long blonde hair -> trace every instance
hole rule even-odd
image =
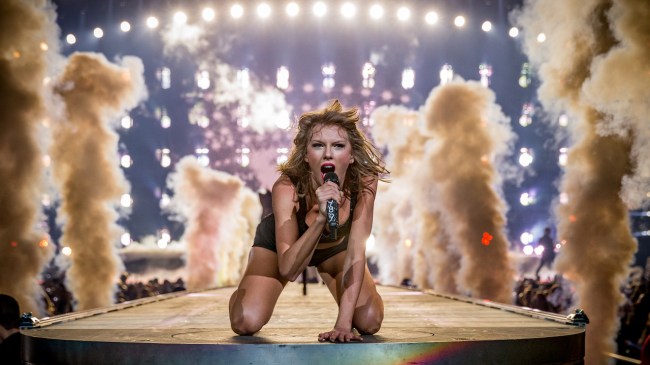
[[[286,161],[279,166],[279,171],[284,175],[288,176],[295,185],[297,194],[315,198],[315,191],[311,181],[311,172],[308,164],[305,160],[308,144],[316,127],[336,126],[346,131],[352,148],[352,154],[355,162],[349,166],[341,189],[348,198],[351,193],[356,193],[366,189],[374,193],[368,182],[377,179],[386,181],[385,177],[389,172],[384,166],[381,154],[377,149],[366,137],[358,127],[359,115],[357,108],[344,109],[338,100],[334,100],[322,110],[304,113],[298,120],[296,135],[293,140],[293,146]]]

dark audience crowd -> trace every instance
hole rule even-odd
[[[185,290],[185,284],[182,278],[172,281],[165,279],[160,281],[156,277],[145,282],[140,281],[130,280],[129,273],[124,272],[120,277],[116,290],[116,296],[115,303],[122,303],[134,300]],[[43,297],[49,317],[50,316],[73,312],[73,298],[71,293],[66,289],[65,282],[65,273],[53,267],[46,269],[43,275],[43,280],[41,284],[44,293]]]
[[[650,333],[650,297],[648,293],[650,286],[650,274],[647,269],[645,273],[638,267],[630,275],[628,279],[621,289],[625,297],[625,302],[620,308],[620,327],[616,340],[618,347],[618,354],[631,358],[639,359],[641,355],[641,350]],[[573,290],[568,282],[558,274],[551,280],[545,281],[529,278],[523,278],[517,283],[515,293],[516,297],[515,304],[521,306],[551,312],[563,314],[569,314],[572,308]]]

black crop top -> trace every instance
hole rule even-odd
[[[356,203],[357,193],[352,193],[350,200],[350,214],[346,222],[337,226],[337,237],[341,237],[346,236],[350,233],[351,228],[351,224]],[[299,226],[299,235],[302,235],[309,227],[305,221],[307,211],[306,200],[304,196],[299,198],[299,208],[297,213],[297,217]],[[331,240],[329,235],[322,234],[319,243],[329,243],[334,242],[339,239]]]
[[[270,249],[275,252],[277,252],[275,241],[275,222],[273,212],[262,219],[256,230],[253,246],[258,246]],[[353,215],[358,193],[352,193],[350,200],[350,214],[348,220],[343,224],[338,226],[337,231],[337,237],[342,237],[346,236],[350,233]],[[299,236],[302,236],[306,231],[309,228],[305,221],[307,211],[306,200],[303,196],[299,200],[299,208],[296,214],[297,215]],[[335,241],[329,239],[329,235],[322,234],[319,240],[319,243],[330,243]]]

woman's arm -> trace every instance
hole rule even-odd
[[[275,220],[276,244],[280,274],[289,281],[295,281],[308,265],[326,223],[325,212],[325,202],[329,199],[340,201],[340,197],[338,187],[332,183],[325,184],[318,188],[316,192],[319,200],[320,212],[315,220],[303,235],[299,236],[296,208],[296,195],[294,186],[286,176],[282,176],[275,183],[272,192],[272,203]]]
[[[335,326],[335,330],[343,332],[335,336],[340,340],[361,339],[357,336],[352,334],[352,325],[353,317],[364,276],[366,263],[366,257],[365,252],[366,246],[366,242],[371,233],[373,218],[374,201],[377,188],[377,179],[369,183],[372,191],[365,190],[360,193],[354,212],[351,230],[348,243],[347,253],[343,268],[342,279],[340,283],[341,287],[337,288],[341,295],[339,303],[339,311]]]

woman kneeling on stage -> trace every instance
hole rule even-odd
[[[323,110],[305,113],[299,118],[293,147],[287,161],[278,168],[281,174],[272,188],[272,214],[264,218],[258,226],[245,273],[229,304],[231,326],[234,332],[241,335],[251,335],[259,331],[270,319],[277,301],[287,282],[296,280],[307,266],[315,266],[338,305],[338,315],[333,329],[319,334],[319,341],[341,342],[362,341],[361,335],[374,334],[380,329],[383,319],[383,301],[378,293],[366,263],[365,244],[371,232],[374,202],[378,182],[387,171],[377,150],[358,128],[359,116],[357,108],[345,109],[335,100]]]

